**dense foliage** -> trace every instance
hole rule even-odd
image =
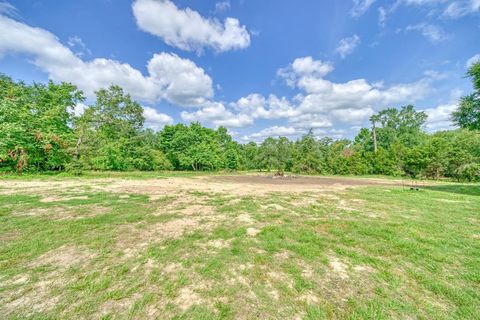
[[[461,98],[460,103],[458,110],[453,113],[453,122],[462,128],[473,130],[480,130],[480,61],[471,66],[467,74],[472,80],[474,89],[474,91],[472,94],[465,96]]]
[[[460,180],[480,180],[480,133],[475,126],[475,114],[468,110],[472,125],[462,125],[465,117],[458,112],[464,112],[466,99],[474,99],[478,105],[479,91],[477,82],[475,93],[462,99],[461,108],[454,116],[455,122],[466,128],[429,134],[422,130],[428,115],[415,109],[411,105],[383,110],[371,117],[371,128],[362,128],[353,141],[327,138],[317,139],[311,131],[296,141],[285,138],[268,138],[258,144],[254,143],[240,144],[233,140],[223,126],[215,130],[201,126],[200,123],[168,125],[158,132],[144,128],[143,108],[118,86],[100,90],[96,94],[96,102],[85,109],[81,116],[74,115],[74,106],[86,99],[72,84],[39,84],[27,85],[2,75],[0,79],[0,170],[6,172],[65,170],[76,172],[86,170],[277,170],[313,174],[373,174],[419,176],[431,178],[451,177]],[[473,81],[478,81],[478,73],[472,71]]]

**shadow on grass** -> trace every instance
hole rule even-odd
[[[476,185],[472,184],[468,185],[464,184],[459,184],[461,185],[445,185],[429,186],[425,186],[421,188],[434,191],[439,191],[452,193],[465,195],[476,196],[480,196],[480,185]]]

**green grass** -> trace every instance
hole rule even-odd
[[[368,319],[479,319],[480,309],[480,185],[440,184],[415,191],[400,187],[363,187],[338,191],[233,195],[196,190],[180,191],[176,189],[162,197],[153,199],[147,194],[127,194],[120,191],[92,188],[96,182],[85,180],[80,186],[50,189],[48,178],[41,187],[10,187],[5,179],[0,184],[0,313],[4,319],[58,319],[87,318],[120,319],[156,318],[177,319]],[[127,175],[134,185],[136,179],[169,177],[171,173],[142,175]],[[55,182],[73,178],[55,176]],[[22,182],[28,185],[28,177],[22,177]],[[126,178],[121,173],[113,178]]]

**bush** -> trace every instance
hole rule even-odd
[[[83,174],[83,165],[78,161],[75,160],[65,165],[65,170],[66,172],[76,176],[79,176]]]
[[[470,163],[461,166],[455,170],[455,178],[460,181],[480,181],[480,164],[474,163]]]

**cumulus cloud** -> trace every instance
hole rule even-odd
[[[296,112],[289,100],[284,97],[280,98],[272,94],[267,98],[259,94],[251,94],[241,98],[236,102],[230,104],[238,113],[247,115],[254,119],[271,119],[288,118],[296,115]]]
[[[458,108],[458,104],[444,104],[433,108],[429,108],[421,111],[427,112],[428,118],[426,124],[426,129],[431,132],[436,131],[453,129],[454,127],[451,121],[451,114]]]
[[[363,15],[371,6],[376,0],[353,0],[354,5],[351,10],[350,13],[352,16],[357,17]]]
[[[259,132],[253,134],[248,137],[253,138],[258,138],[273,137],[284,136],[286,136],[284,137],[297,135],[299,133],[298,130],[292,127],[278,126],[274,126],[263,129]]]
[[[287,85],[293,87],[300,76],[309,76],[322,77],[333,71],[333,65],[329,62],[324,62],[320,60],[315,60],[310,56],[298,58],[293,61],[290,65],[285,68],[282,68],[277,71],[277,75],[286,80]]]
[[[155,109],[150,107],[144,107],[146,106],[143,107],[144,111],[143,114],[145,118],[145,126],[148,128],[155,130],[161,130],[165,125],[174,123],[173,122],[173,118],[166,114],[161,113],[159,112]]]
[[[369,107],[357,109],[351,108],[332,110],[332,117],[341,122],[351,124],[360,124],[374,114],[373,108]]]
[[[337,53],[343,58],[352,53],[355,49],[360,43],[360,37],[357,35],[353,35],[352,37],[348,37],[341,40],[340,41],[338,46],[336,49],[336,53]]]
[[[121,86],[135,98],[148,102],[154,102],[164,99],[175,104],[188,106],[203,103],[213,96],[212,80],[203,70],[190,60],[181,58],[174,54],[168,53],[155,54],[148,63],[147,68],[149,73],[146,77],[138,70],[127,64],[115,60],[101,58],[85,61],[73,53],[71,49],[63,45],[55,35],[43,29],[29,26],[4,16],[0,16],[0,55],[7,54],[19,53],[28,55],[33,64],[48,74],[51,80],[70,82],[76,85],[90,97],[93,96],[93,92],[101,88],[114,84]]]
[[[337,121],[351,123],[360,123],[369,117],[376,109],[390,105],[400,103],[412,103],[426,96],[430,91],[432,81],[438,79],[438,75],[433,73],[428,73],[422,78],[415,82],[402,84],[397,84],[385,87],[380,83],[370,83],[364,79],[357,79],[341,83],[337,83],[326,79],[319,73],[315,74],[309,73],[295,73],[292,69],[293,75],[289,74],[285,79],[292,86],[302,90],[303,92],[295,97],[296,106],[290,111],[293,117],[303,115],[313,115],[329,121]]]
[[[239,127],[251,125],[256,119],[285,119],[288,124],[287,128],[293,128],[297,134],[310,129],[323,130],[333,127],[333,123],[360,124],[371,116],[374,112],[382,107],[403,103],[412,103],[426,96],[430,91],[432,82],[441,77],[435,72],[426,72],[424,77],[415,82],[385,86],[381,83],[370,83],[364,79],[359,79],[337,83],[323,78],[334,69],[331,64],[316,60],[311,57],[297,58],[285,68],[280,69],[278,73],[289,85],[302,91],[291,100],[271,94],[267,97],[257,93],[249,94],[226,106],[222,103],[214,103],[206,105],[196,112],[182,112],[182,118],[186,121],[202,120],[217,125]],[[258,138],[272,132],[266,131],[254,137]]]
[[[189,112],[183,111],[181,114],[181,118],[185,121],[189,122],[198,121],[209,123],[215,126],[236,127],[244,127],[253,124],[253,118],[245,114],[233,114],[230,110],[226,109],[223,103],[217,102],[208,102],[197,111],[193,112]]]
[[[133,11],[137,24],[141,30],[148,32],[163,39],[167,44],[184,50],[201,52],[204,48],[208,47],[218,52],[222,52],[230,50],[246,48],[250,45],[250,35],[245,26],[240,24],[239,20],[231,17],[226,18],[223,23],[215,19],[210,19],[202,17],[198,12],[188,8],[184,9],[180,9],[172,2],[168,0],[137,0],[132,4]]]
[[[417,31],[419,32],[425,37],[429,40],[434,43],[438,43],[447,40],[449,37],[444,31],[442,28],[436,25],[425,23],[419,23],[421,24],[407,26],[406,31]]]
[[[206,74],[203,69],[198,67],[195,63],[190,60],[181,58],[174,54],[168,53],[161,53],[155,54],[148,64],[147,68],[151,77],[157,85],[161,87],[165,98],[170,101],[182,105],[199,105],[205,102],[207,98],[211,98],[213,94],[212,79]]]
[[[295,116],[288,119],[292,126],[299,129],[303,129],[307,130],[312,129],[328,128],[332,127],[332,123],[330,117],[324,114],[316,113],[310,114],[312,113],[306,113],[302,114],[300,113]]]

